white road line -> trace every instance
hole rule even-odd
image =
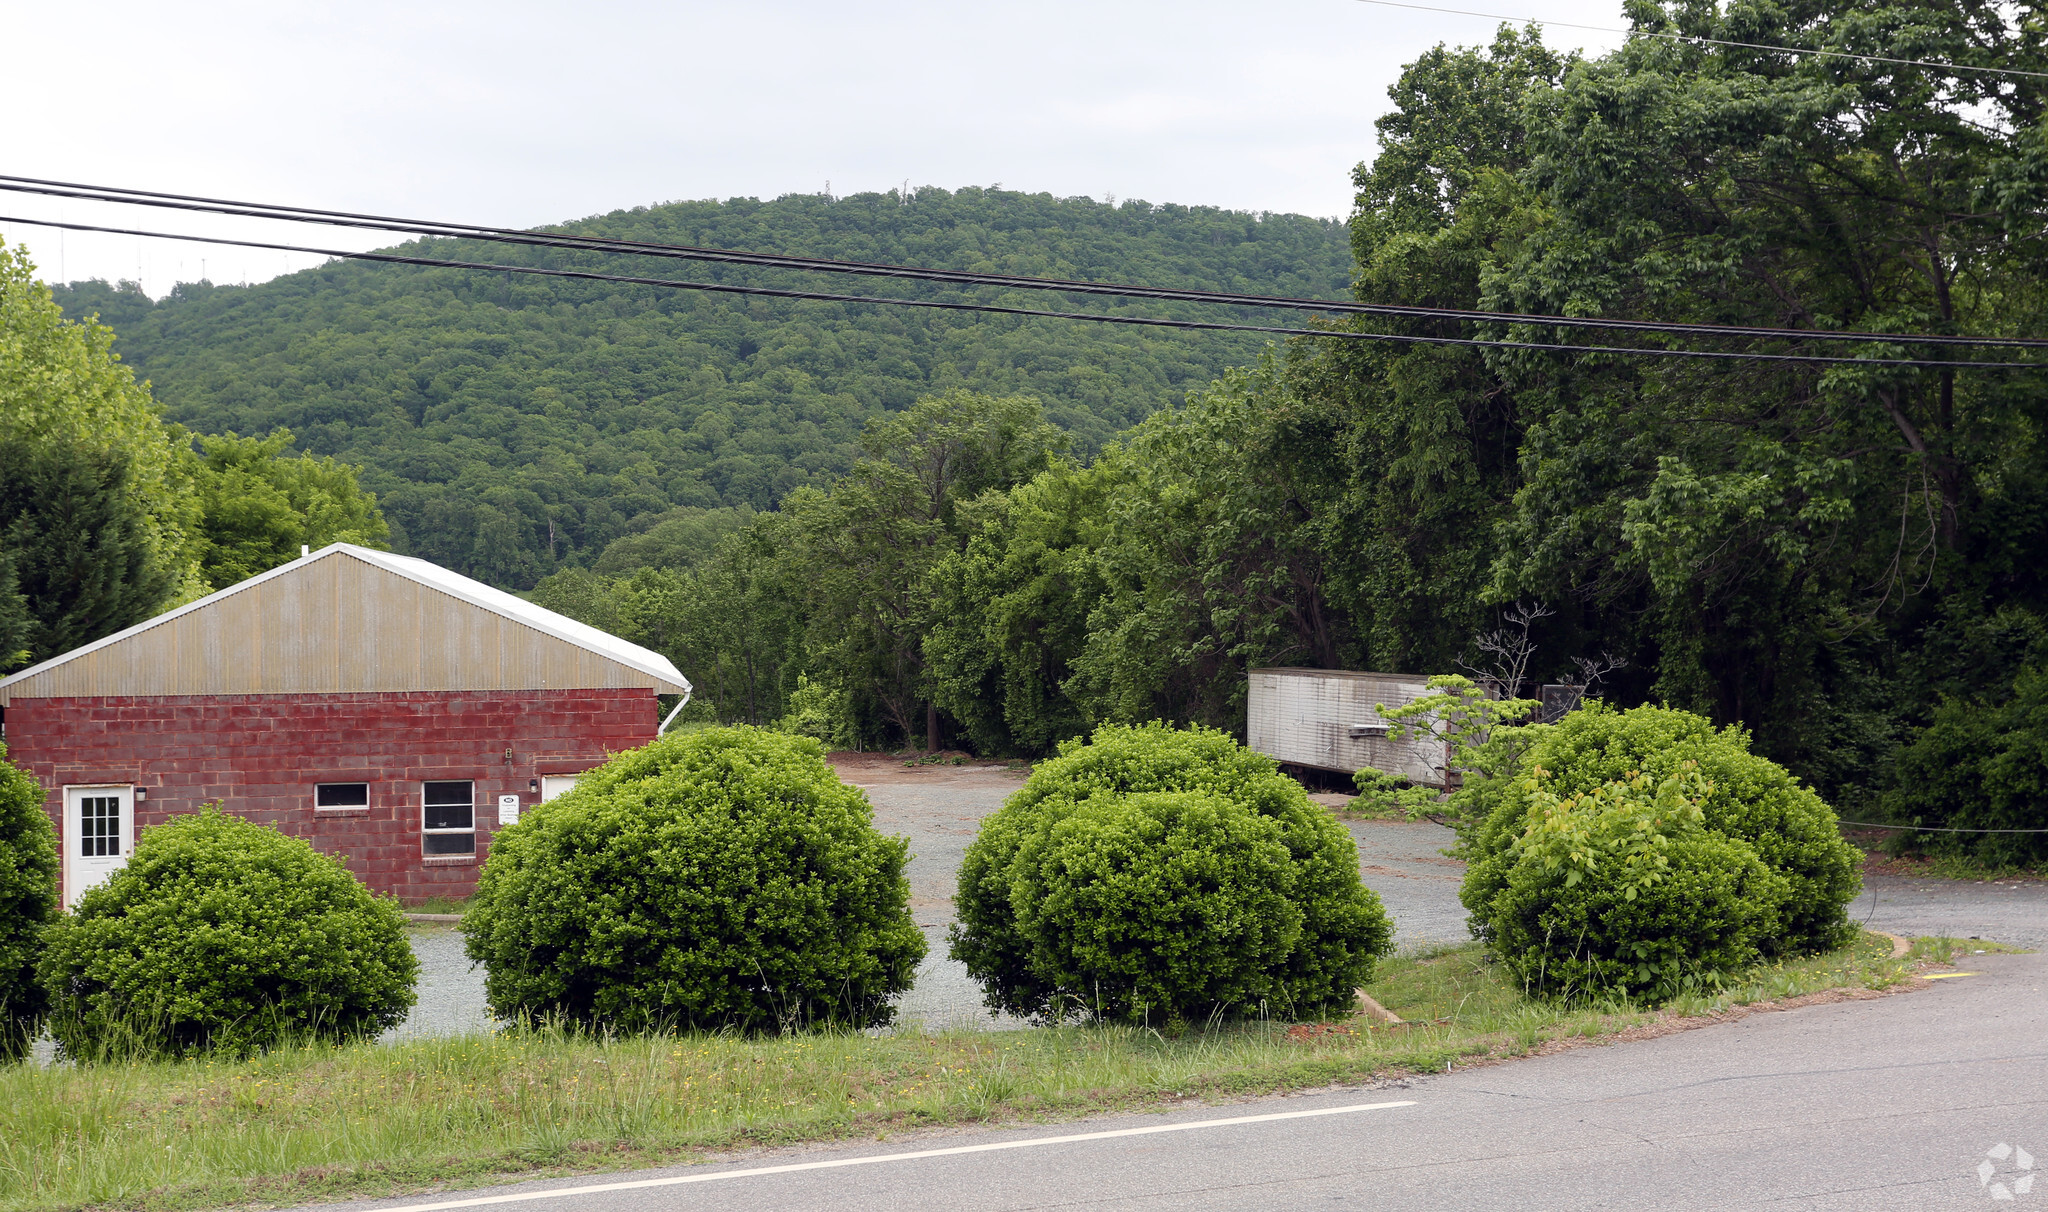
[[[1056,1145],[1062,1144],[1337,1115],[1416,1105],[1414,1100],[1399,1101],[1206,1120],[935,1149],[703,1173],[437,1202],[382,1209],[377,1212],[428,1212],[622,1191],[664,1187],[789,1173]]]

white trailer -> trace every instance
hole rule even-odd
[[[1424,786],[1443,787],[1448,763],[1448,748],[1442,741],[1423,738],[1396,741],[1389,737],[1389,725],[1376,709],[1378,703],[1394,709],[1431,693],[1423,676],[1301,668],[1267,668],[1249,670],[1247,738],[1249,747],[1283,763],[1349,773],[1368,766]]]

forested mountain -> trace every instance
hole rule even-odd
[[[119,333],[122,359],[151,381],[168,418],[200,431],[261,434],[287,426],[308,451],[360,464],[391,525],[395,546],[506,587],[525,589],[553,570],[593,564],[610,542],[715,508],[772,509],[792,488],[847,470],[865,421],[952,387],[1038,397],[1079,453],[1259,353],[1263,337],[839,304],[741,299],[682,291],[365,263],[335,263],[249,288],[183,285],[162,301],[96,281],[55,288],[55,298],[74,317],[95,312]],[[983,190],[682,203],[615,212],[557,230],[651,241],[999,272],[1319,297],[1344,297],[1351,268],[1347,228],[1337,221]],[[872,294],[963,297],[917,284],[446,241],[418,241],[405,249],[446,259],[567,265],[624,273]],[[972,298],[1038,307],[1074,305],[1062,296],[980,290]],[[1174,305],[1085,302],[1074,307],[1179,314]]]

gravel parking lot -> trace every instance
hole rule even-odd
[[[898,1028],[932,1030],[959,1028],[1014,1029],[1023,1021],[992,1014],[982,1006],[980,989],[945,952],[957,871],[981,824],[1023,780],[1023,773],[993,766],[904,766],[901,762],[878,756],[848,760],[839,767],[841,777],[865,790],[874,806],[876,825],[885,833],[911,839],[911,910],[930,947],[913,986],[899,1003]],[[1404,946],[1460,942],[1467,938],[1464,910],[1456,897],[1464,866],[1438,853],[1453,841],[1452,830],[1425,822],[1353,822],[1348,826],[1358,843],[1363,878],[1382,898],[1395,921],[1397,943]],[[418,1005],[410,1018],[383,1038],[395,1040],[489,1029],[481,971],[469,966],[458,932],[448,927],[419,927],[409,933],[422,963]]]
[[[873,754],[841,762],[839,775],[868,792],[880,830],[911,839],[911,909],[930,946],[913,987],[899,1002],[899,1030],[1015,1029],[1022,1021],[992,1014],[981,1005],[980,990],[945,953],[957,870],[982,821],[1023,781],[1023,773],[992,766],[905,766],[899,761]],[[1867,928],[1911,937],[1921,935],[1975,936],[2033,948],[2048,948],[2048,884],[2037,882],[1978,883],[1871,874],[1851,914]],[[1452,830],[1426,822],[1349,822],[1348,827],[1358,845],[1362,877],[1381,897],[1396,924],[1396,943],[1403,947],[1460,943],[1470,937],[1458,891],[1465,865],[1441,854],[1455,840]],[[453,927],[421,927],[409,932],[422,966],[418,1005],[409,1020],[383,1037],[392,1040],[489,1030],[481,970],[472,969]],[[1332,804],[1342,797],[1317,797]]]

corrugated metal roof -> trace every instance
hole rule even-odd
[[[494,689],[643,684],[668,693],[689,693],[690,684],[667,657],[423,560],[339,543],[0,680],[0,707],[11,698],[138,694],[272,693],[422,689]],[[431,591],[423,600],[418,588],[377,590],[379,572]],[[230,652],[245,643],[252,649],[243,665]],[[534,632],[570,647],[551,647]]]

